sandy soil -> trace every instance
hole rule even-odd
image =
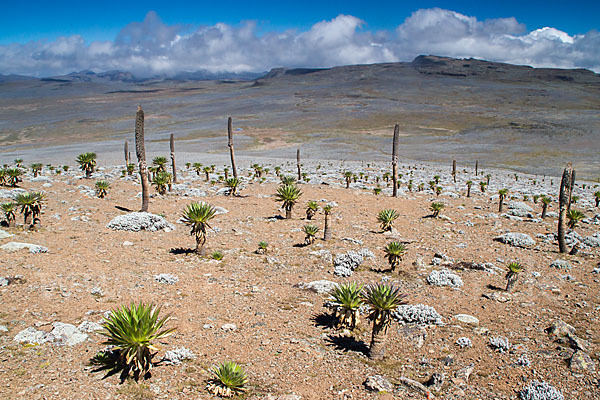
[[[0,321],[9,331],[0,334],[0,397],[8,399],[211,399],[205,388],[209,366],[228,359],[241,363],[249,377],[248,400],[294,393],[304,399],[426,399],[426,395],[399,385],[396,392],[383,394],[368,391],[362,384],[368,376],[380,374],[396,384],[402,376],[425,383],[435,371],[446,376],[441,390],[430,395],[442,399],[512,399],[532,379],[547,381],[561,390],[566,399],[599,399],[600,312],[599,275],[591,273],[598,263],[599,249],[585,250],[574,256],[559,255],[556,243],[545,243],[535,235],[555,232],[556,220],[550,217],[539,223],[488,217],[497,211],[497,202],[473,186],[473,196],[467,199],[462,189],[458,198],[413,192],[396,198],[362,189],[341,187],[341,173],[328,184],[301,184],[303,194],[291,220],[270,218],[283,213],[273,197],[277,184],[248,180],[239,197],[215,195],[222,185],[206,183],[190,171],[179,172],[182,179],[207,192],[207,197],[191,198],[171,194],[151,198],[150,212],[163,215],[177,228],[170,232],[126,232],[109,230],[105,224],[122,213],[116,206],[139,209],[139,184],[119,178],[119,167],[114,172],[108,197],[101,199],[82,194],[79,185],[93,186],[95,180],[84,180],[75,170],[69,175],[51,175],[51,188],[25,178],[20,187],[48,192],[39,230],[7,229],[15,237],[0,240],[33,243],[48,247],[48,254],[0,251],[0,277],[21,275],[25,281],[0,288]],[[148,381],[120,383],[117,375],[106,378],[86,364],[102,347],[102,337],[91,333],[89,341],[75,346],[25,345],[13,341],[14,335],[28,327],[49,331],[55,321],[76,325],[85,320],[100,322],[103,312],[139,300],[160,304],[173,317],[167,326],[178,327],[174,335],[160,342],[158,361],[165,351],[185,346],[198,356],[178,366],[157,365]],[[367,284],[386,279],[401,287],[409,304],[430,304],[443,316],[443,326],[404,326],[395,322],[388,331],[387,359],[374,363],[365,355],[370,339],[370,326],[364,315],[357,332],[339,332],[332,326],[331,311],[322,305],[327,296],[297,287],[299,283],[325,279],[337,282],[356,281]],[[221,262],[191,254],[174,254],[171,249],[194,247],[187,228],[176,222],[187,203],[201,200],[230,211],[215,218],[207,244],[209,251],[223,251]],[[579,337],[588,341],[596,372],[572,373],[567,362],[574,351],[569,345],[556,343],[544,330],[558,318],[574,326]],[[302,247],[305,204],[310,200],[337,202],[332,218],[333,239]],[[336,254],[366,247],[375,253],[375,259],[366,261],[350,278],[334,277],[332,263],[313,252],[323,250]],[[471,269],[456,269],[459,262],[491,262],[501,268],[514,259],[527,267],[512,293],[504,293],[505,276]],[[457,261],[448,266],[465,281],[461,289],[427,285],[426,278],[431,271],[442,269],[429,263],[438,251]],[[407,252],[397,272],[378,272],[388,267],[382,248],[394,238],[407,241]],[[538,242],[533,249],[515,248],[492,240],[506,231],[527,233]],[[400,215],[393,235],[381,234],[376,218],[378,210],[394,207]],[[426,218],[431,200],[443,200],[448,220]],[[506,353],[495,352],[489,345],[490,337],[506,336],[514,347]],[[465,313],[479,318],[479,328],[463,325],[452,316]],[[180,278],[174,286],[158,283],[153,276],[167,272]],[[455,378],[455,372],[471,364],[475,367],[467,383]],[[554,259],[567,259],[574,267],[569,271],[548,267]],[[584,237],[597,232],[599,227],[583,223],[575,230]],[[464,335],[472,340],[473,348],[460,349],[454,342]],[[261,239],[270,243],[267,255],[254,254]],[[524,352],[532,365],[521,367],[515,363]],[[371,177],[367,187],[381,172],[362,166]],[[323,229],[323,216],[320,212],[313,221]],[[223,324],[236,324],[235,331],[223,331]],[[541,207],[530,200],[526,202],[539,212]],[[103,296],[90,293],[100,286]],[[361,246],[343,238],[362,240]],[[482,297],[496,293],[497,300]],[[421,257],[425,265],[412,264]],[[442,179],[450,186],[447,172]],[[310,165],[310,174],[320,173]]]

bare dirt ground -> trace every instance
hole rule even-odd
[[[361,183],[343,189],[341,172],[325,180],[332,184],[300,184],[303,193],[291,220],[271,218],[283,214],[273,196],[277,186],[272,166],[266,183],[248,179],[238,198],[215,194],[222,184],[211,184],[191,171],[180,171],[180,177],[192,187],[204,190],[207,196],[195,198],[170,194],[151,198],[150,212],[161,215],[177,227],[173,232],[114,232],[105,225],[122,212],[114,206],[138,210],[140,185],[114,174],[107,199],[85,195],[80,185],[93,186],[95,179],[85,180],[75,171],[58,176],[44,171],[50,182],[33,182],[26,176],[20,188],[48,192],[39,230],[26,232],[21,228],[1,228],[15,236],[0,240],[0,245],[13,241],[47,246],[49,253],[9,252],[0,250],[0,276],[22,276],[23,280],[0,288],[0,323],[9,330],[0,334],[0,397],[8,399],[211,399],[205,388],[209,366],[229,359],[241,364],[250,378],[246,399],[276,398],[290,393],[308,399],[514,399],[530,380],[546,381],[561,390],[566,399],[599,399],[600,314],[599,275],[592,272],[598,263],[599,248],[586,249],[575,256],[560,255],[555,241],[546,243],[535,235],[556,232],[556,219],[551,217],[539,222],[489,216],[498,211],[497,199],[489,199],[497,190],[481,194],[475,180],[472,197],[468,198],[462,185],[457,197],[403,191],[399,199],[360,188]],[[173,315],[167,326],[178,328],[174,335],[160,342],[159,361],[166,351],[184,346],[197,356],[181,365],[157,365],[148,381],[120,383],[118,376],[107,377],[87,365],[91,357],[103,348],[101,336],[91,332],[88,340],[75,346],[25,345],[14,340],[15,335],[29,327],[48,332],[56,321],[77,325],[83,321],[100,322],[105,311],[138,300],[163,305],[163,312]],[[443,325],[422,326],[393,323],[388,332],[386,359],[375,363],[365,356],[370,340],[370,326],[365,314],[356,332],[340,332],[332,326],[331,311],[322,305],[328,296],[299,288],[298,284],[324,279],[336,282],[356,281],[367,284],[387,280],[401,287],[409,304],[432,305],[443,318]],[[192,201],[206,201],[229,211],[214,218],[207,249],[224,253],[222,262],[170,250],[195,246],[186,226],[176,223],[184,207]],[[333,239],[302,247],[307,201],[336,202],[332,216]],[[544,331],[557,319],[572,324],[578,337],[587,341],[585,352],[593,359],[589,371],[569,368],[574,346],[556,341]],[[331,260],[316,251],[329,251],[332,255],[368,247],[375,255],[347,278],[335,277]],[[504,274],[459,267],[459,262],[490,262],[503,269],[509,261],[518,261],[526,267],[512,293],[506,293]],[[457,289],[429,285],[426,280],[431,271],[444,268],[430,264],[435,253],[443,253],[455,261],[446,264],[465,284]],[[382,248],[396,238],[407,242],[407,252],[396,272],[379,272],[388,268]],[[402,376],[425,383],[436,372],[445,376],[442,389],[426,394],[399,384]],[[517,248],[492,240],[506,231],[526,233],[537,242],[530,248]],[[375,215],[384,208],[395,208],[400,215],[392,235],[381,233]],[[391,394],[366,390],[364,379],[378,373],[397,386]],[[489,346],[490,337],[506,336],[513,347],[502,354]],[[432,200],[443,200],[446,219],[426,218]],[[153,276],[163,273],[175,274],[180,280],[171,286],[157,282]],[[597,224],[580,224],[575,230],[584,237],[599,231]],[[467,314],[480,319],[477,328],[455,320],[456,314]],[[570,270],[549,267],[556,258],[570,261]],[[473,347],[463,349],[454,344],[459,337],[470,337]],[[270,243],[267,255],[254,254],[260,240]],[[368,188],[381,170],[362,166],[369,177]],[[454,374],[470,365],[474,366],[467,381]],[[520,367],[516,361],[524,353],[532,363]],[[595,189],[587,188],[582,197],[589,202]],[[323,231],[322,211],[313,220]],[[442,185],[451,187],[449,175],[445,173]],[[556,178],[549,194],[557,198]],[[320,175],[313,165],[306,167],[313,176]],[[236,330],[223,330],[224,324],[235,324]],[[539,214],[542,206],[526,201]]]

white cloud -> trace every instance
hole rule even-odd
[[[400,61],[409,61],[419,54],[431,54],[454,57],[471,57],[540,67],[585,68],[600,72],[600,34],[593,30],[584,35],[571,36],[554,28],[546,27],[529,32],[514,18],[483,20],[448,10],[435,8],[417,10],[393,31],[371,31],[363,29],[364,22],[354,16],[341,15],[331,20],[318,22],[307,31],[301,32],[291,30],[258,34],[255,22],[243,22],[238,26],[219,23],[212,26],[165,25],[154,12],[148,13],[144,21],[131,23],[124,27],[114,41],[98,41],[87,44],[81,36],[62,37],[50,42],[40,41],[0,46],[0,73],[14,73],[43,76],[67,73],[78,70],[91,69],[95,71],[120,70],[130,71],[139,76],[205,69],[214,72],[265,71],[277,66],[298,67],[329,67],[337,65]]]

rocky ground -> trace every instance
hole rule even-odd
[[[230,359],[241,364],[250,378],[246,399],[561,399],[600,399],[600,297],[599,293],[600,213],[593,203],[594,183],[578,182],[574,192],[580,198],[575,206],[587,216],[569,235],[569,243],[581,243],[577,256],[559,254],[555,236],[559,178],[524,175],[489,169],[476,177],[473,169],[459,168],[455,184],[447,166],[419,164],[401,165],[402,183],[399,198],[390,197],[391,189],[382,177],[389,164],[317,162],[303,164],[309,182],[299,184],[303,193],[291,220],[285,220],[273,195],[279,182],[273,170],[278,164],[287,175],[294,175],[296,166],[282,159],[262,163],[269,171],[262,180],[250,177],[252,168],[241,168],[244,184],[238,197],[225,196],[218,178],[224,167],[219,165],[209,181],[182,167],[179,182],[166,196],[152,195],[149,212],[165,218],[149,222],[160,230],[124,231],[106,227],[116,217],[140,209],[140,186],[134,177],[121,177],[121,167],[101,168],[87,181],[75,167],[59,176],[45,168],[42,176],[34,178],[28,173],[17,189],[0,188],[0,200],[7,201],[19,190],[45,190],[46,202],[37,231],[3,227],[0,236],[0,391],[3,398],[44,399],[211,399],[205,388],[209,366]],[[117,375],[106,378],[87,363],[102,348],[102,337],[95,332],[108,310],[139,300],[161,304],[177,333],[161,341],[155,361],[161,360],[148,380],[120,383]],[[367,284],[387,280],[406,292],[408,304],[397,313],[388,334],[386,359],[374,362],[365,355],[370,341],[370,326],[365,313],[356,332],[335,330],[331,311],[325,304],[332,283],[355,281]],[[223,208],[214,220],[207,244],[209,250],[224,253],[221,262],[187,252],[195,244],[186,226],[178,222],[183,208],[192,201],[204,201]],[[334,205],[332,219],[333,239],[303,246],[306,203],[310,200]],[[382,248],[393,239],[406,242],[407,252],[396,272],[389,272]],[[391,233],[381,233],[375,215],[384,208],[395,208],[400,215]],[[506,265],[515,260],[526,266],[512,292],[504,291]],[[537,193],[554,197],[547,219],[540,219],[541,204],[531,201]],[[93,187],[96,179],[108,179],[112,184],[106,199],[95,198]],[[510,189],[504,213],[498,213],[498,189]],[[429,218],[431,201],[444,202],[440,218]],[[443,191],[438,197],[427,185],[438,174]],[[342,172],[350,169],[358,179],[346,190]],[[262,239],[270,244],[266,254],[254,253]],[[479,192],[479,182],[491,175],[487,193]],[[323,212],[314,216],[314,223],[323,229]],[[470,198],[466,197],[466,180],[474,181]],[[135,220],[110,226],[132,227]],[[382,193],[373,194],[379,183]],[[415,191],[424,182],[425,191]]]

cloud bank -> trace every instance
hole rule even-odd
[[[112,70],[130,71],[139,77],[188,71],[207,70],[211,72],[261,72],[278,66],[293,67],[329,67],[339,65],[403,61],[409,61],[419,54],[431,54],[461,58],[471,57],[495,61],[529,65],[536,67],[584,68],[600,72],[600,34],[596,31],[574,36],[550,27],[546,27],[529,32],[514,18],[482,20],[444,9],[434,8],[417,10],[393,31],[368,31],[361,19],[348,15],[341,15],[331,20],[318,22],[306,31],[289,30],[259,34],[255,22],[244,22],[238,26],[219,23],[212,26],[165,25],[156,13],[150,11],[142,22],[133,22],[124,27],[113,41],[96,41],[88,44],[80,35],[61,37],[53,41],[38,41],[0,46],[0,73],[7,74],[11,73],[38,76],[50,76],[88,69],[97,72]]]

